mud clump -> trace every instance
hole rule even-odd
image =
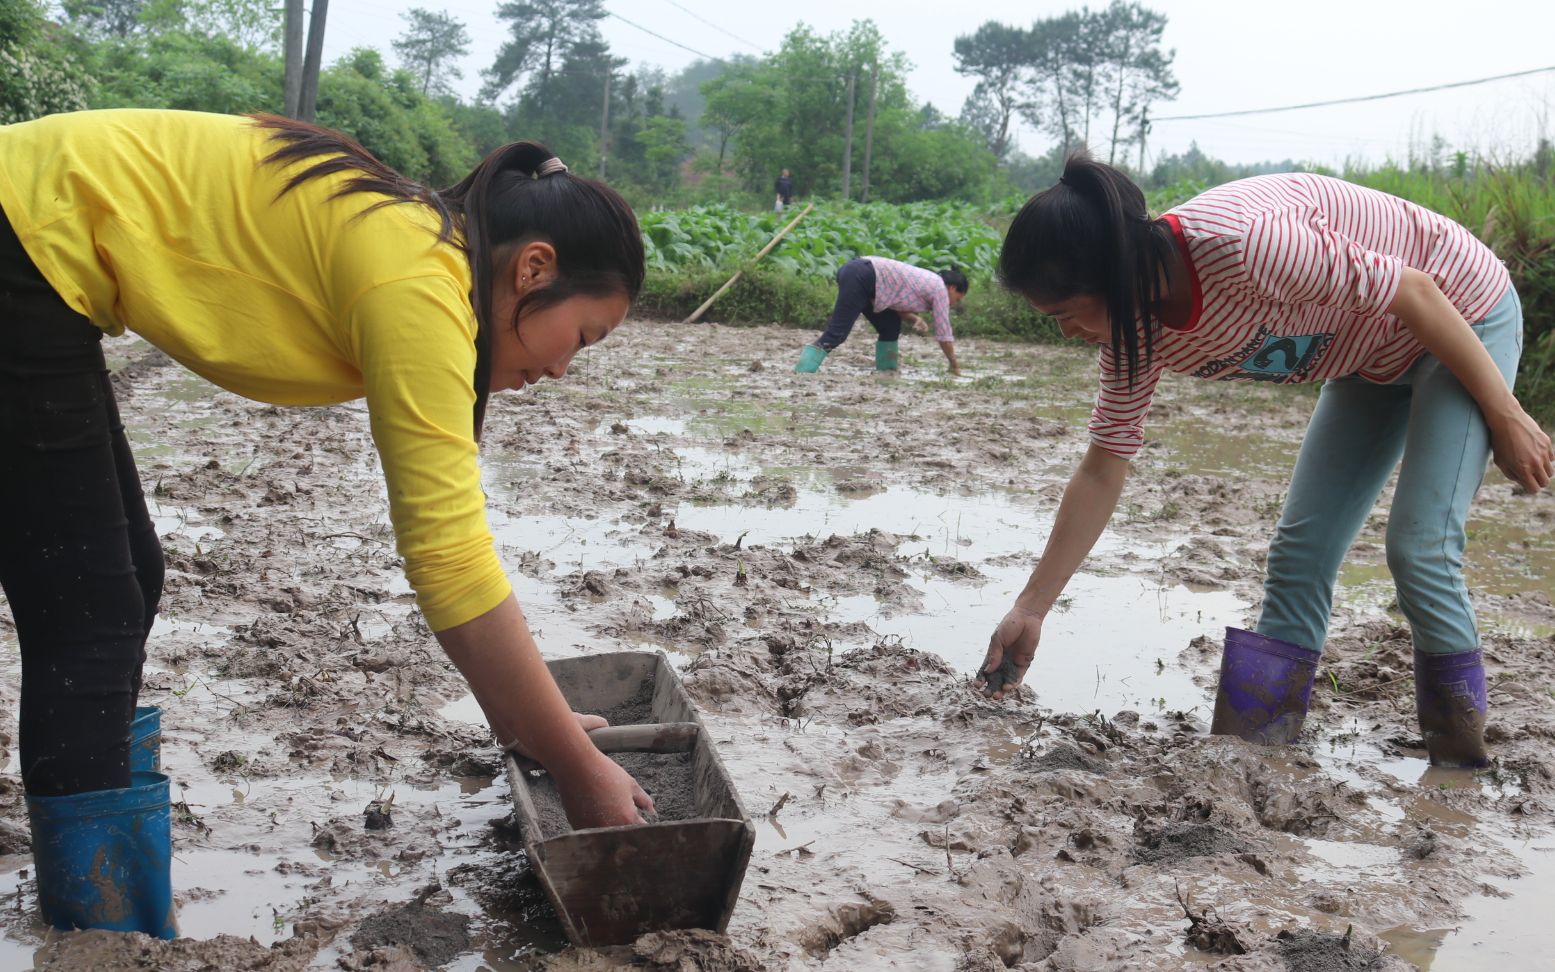
[[[988,696],[1009,689],[1013,690],[1018,688],[1018,681],[1015,675],[1015,664],[1011,658],[1005,657],[998,667],[982,671],[979,676],[984,683],[983,692]]]
[[[204,940],[185,938],[163,941],[143,935],[97,930],[64,933],[36,952],[34,968],[43,972],[65,972],[82,969],[156,969],[165,972],[203,972],[210,969],[231,970],[235,972],[303,972],[316,954],[320,943],[314,938],[291,938],[270,947],[262,946],[252,939],[223,934]]]
[[[734,947],[725,936],[702,929],[649,933],[638,939],[633,946],[634,957],[648,972],[761,972],[766,967],[747,951]]]
[[[470,948],[469,917],[430,908],[418,900],[375,913],[363,921],[351,938],[352,946],[361,951],[398,946],[408,949],[424,967],[434,967],[444,965]]]
[[[692,755],[688,753],[669,754],[627,753],[614,755],[612,759],[630,773],[653,799],[659,822],[695,819],[699,816],[696,805]],[[530,793],[537,811],[541,840],[567,833],[572,830],[553,778],[547,775],[529,777]]]
[[[1295,932],[1281,931],[1276,937],[1276,949],[1292,972],[1368,972],[1385,968],[1382,950],[1354,942],[1352,937],[1353,927],[1340,936],[1305,930]]]
[[[1134,862],[1155,864],[1173,862],[1189,858],[1229,854],[1240,854],[1251,850],[1250,843],[1212,823],[1202,822],[1187,823],[1173,822],[1157,828],[1142,824],[1136,827],[1137,844],[1132,854]]]
[[[1023,767],[1033,772],[1039,773],[1074,770],[1103,776],[1106,770],[1105,764],[1089,756],[1073,745],[1059,743],[1051,746],[1039,754],[1026,758],[1023,763]]]

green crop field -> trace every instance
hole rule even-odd
[[[991,277],[1002,237],[976,208],[949,203],[817,205],[763,261],[763,266],[793,274],[830,280],[842,264],[857,256],[879,255],[932,269],[955,267],[974,277]],[[650,271],[737,269],[799,213],[797,208],[785,213],[747,213],[717,205],[639,214]]]

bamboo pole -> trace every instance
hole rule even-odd
[[[731,288],[746,271],[771,251],[813,208],[814,203],[809,203],[796,217],[773,237],[746,265],[738,271],[710,297],[690,315],[682,323],[695,323],[711,306],[716,300]]]

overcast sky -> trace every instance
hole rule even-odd
[[[1157,116],[1221,112],[1382,93],[1555,66],[1555,3],[1550,0],[1298,0],[1294,5],[1252,0],[1145,0],[1167,15],[1166,46],[1174,49],[1181,96],[1156,108]],[[1216,120],[1158,121],[1150,137],[1149,154],[1180,151],[1195,140],[1207,153],[1236,163],[1289,158],[1328,163],[1405,157],[1411,144],[1421,145],[1439,133],[1454,147],[1526,154],[1541,133],[1555,133],[1555,70],[1530,77],[1367,103]],[[989,20],[1021,25],[1080,6],[1056,0],[963,0],[959,2],[796,0],[756,3],[725,0],[607,0],[606,9],[696,51],[715,57],[775,50],[788,30],[801,21],[823,32],[844,31],[854,19],[875,19],[893,48],[905,52],[914,65],[909,84],[916,97],[955,115],[974,82],[954,73],[953,39]],[[326,62],[356,45],[376,46],[393,59],[391,42],[404,28],[399,12],[414,6],[446,10],[465,22],[473,40],[460,92],[473,95],[504,36],[494,0],[330,0]],[[611,16],[600,26],[618,56],[674,72],[697,56]],[[1052,145],[1048,135],[1022,128],[1019,148],[1036,155]]]

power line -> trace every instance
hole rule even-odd
[[[1554,71],[1555,66],[1539,68],[1470,80],[1409,89],[1385,93],[1276,107],[1240,110],[1224,112],[1154,117],[1151,122],[1198,120],[1272,113],[1335,105],[1358,103],[1471,86]]]
[[[764,50],[761,46],[729,31],[705,18],[674,0],[664,0],[670,5],[684,12],[704,24],[738,41],[759,51]]]
[[[704,53],[688,46],[657,33],[614,12],[609,12],[608,15],[651,36],[696,55],[704,59],[721,63],[725,63],[725,59]]]

